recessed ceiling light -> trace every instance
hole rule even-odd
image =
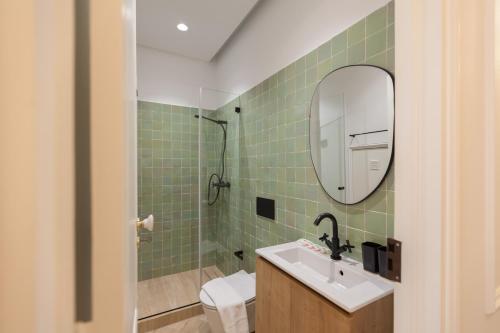
[[[184,32],[188,30],[189,29],[187,25],[183,23],[179,23],[177,26],[177,29]]]

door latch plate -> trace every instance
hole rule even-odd
[[[402,242],[392,238],[387,238],[387,273],[386,278],[397,282],[401,282],[401,260]]]

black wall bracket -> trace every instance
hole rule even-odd
[[[402,242],[389,237],[387,240],[387,269],[386,278],[397,282],[401,282],[401,260]]]
[[[241,260],[243,260],[243,250],[237,250],[239,251],[235,251],[234,254],[237,257]]]

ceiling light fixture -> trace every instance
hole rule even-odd
[[[189,29],[187,25],[183,23],[179,23],[177,26],[177,29],[183,32],[187,31]]]

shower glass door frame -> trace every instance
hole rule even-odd
[[[236,218],[232,220],[236,224],[230,225],[228,219],[234,218],[235,207],[239,202],[239,113],[235,113],[235,106],[240,107],[240,100],[237,94],[219,90],[200,87],[199,131],[199,241],[200,287],[211,278],[204,270],[208,269],[226,275],[234,273],[243,266],[233,253],[238,250],[242,250],[243,242],[243,235],[239,232],[235,236],[234,230],[242,230],[240,221]],[[204,190],[208,191],[209,174],[216,173],[220,175],[221,163],[221,150],[224,144],[219,126],[225,126],[227,132],[226,136],[225,167],[223,182],[228,182],[230,187],[222,187],[217,201],[213,206],[208,206],[208,199]],[[218,125],[208,120],[225,121],[227,125]],[[223,235],[230,239],[229,244],[224,244],[221,240]],[[202,122],[202,116],[207,117]],[[221,263],[223,267],[219,267]]]

